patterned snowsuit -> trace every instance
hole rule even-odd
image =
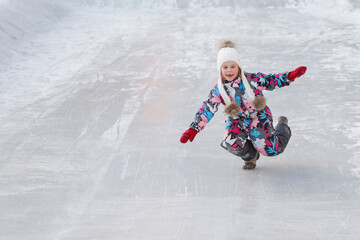
[[[255,155],[257,151],[266,156],[275,156],[283,152],[291,136],[291,131],[287,124],[279,123],[274,130],[272,115],[270,110],[267,106],[262,110],[259,111],[254,108],[253,103],[246,92],[240,77],[230,82],[225,82],[224,87],[229,96],[232,101],[236,101],[239,105],[241,109],[237,117],[228,117],[226,120],[226,131],[221,146],[230,152],[240,157],[246,161],[251,160]],[[263,96],[262,90],[272,90],[286,86],[292,82],[288,79],[288,72],[277,74],[272,74],[266,75],[262,73],[251,73],[243,72],[256,96]],[[216,85],[210,92],[208,99],[204,101],[202,106],[196,114],[195,118],[190,127],[198,131],[202,130],[218,110],[220,103],[226,105],[219,92],[218,86]]]

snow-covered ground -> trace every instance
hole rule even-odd
[[[336,0],[220,1],[212,0],[156,1],[144,0],[130,1],[90,0],[62,1],[40,0],[0,0],[0,239],[9,240],[27,239],[31,240],[130,239],[359,239],[360,205],[360,80],[360,21],[359,1]],[[273,73],[291,70],[300,65],[308,66],[307,73],[290,86],[265,94],[275,119],[280,115],[288,116],[293,135],[285,152],[276,158],[261,157],[255,171],[242,171],[242,161],[219,147],[224,131],[224,115],[221,109],[204,131],[198,134],[194,142],[182,145],[179,139],[217,79],[216,61],[217,45],[222,39],[233,39],[243,57],[242,61],[247,71]]]

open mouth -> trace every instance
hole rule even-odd
[[[231,78],[235,75],[233,74],[226,74],[226,77]]]

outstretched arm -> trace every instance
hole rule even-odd
[[[204,101],[202,105],[196,114],[194,120],[191,124],[189,129],[184,132],[180,140],[182,143],[186,143],[188,140],[192,141],[195,137],[197,133],[203,129],[209,121],[213,118],[214,114],[218,111],[218,105],[224,101],[220,95],[217,85],[210,91],[209,98],[205,101]]]
[[[263,90],[267,90],[271,91],[277,88],[280,88],[288,85],[295,80],[295,78],[299,77],[305,73],[307,68],[305,66],[301,66],[294,70],[293,71],[276,74],[265,74],[260,72],[255,74],[251,73],[247,75],[247,78],[249,78],[257,83],[259,89]]]
[[[218,107],[221,102],[223,102],[223,100],[219,92],[217,84],[210,92],[210,93],[207,100],[203,102],[202,106],[201,106],[196,114],[193,122],[191,123],[190,128],[192,128],[200,132],[213,117],[218,110]]]

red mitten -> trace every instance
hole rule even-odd
[[[305,66],[301,66],[299,67],[294,70],[290,72],[289,71],[288,78],[290,81],[294,81],[296,77],[297,78],[301,76],[306,72],[307,68]]]
[[[180,142],[182,143],[186,143],[189,139],[191,143],[193,141],[195,137],[198,132],[197,130],[190,128],[183,133],[181,139],[180,137]]]

